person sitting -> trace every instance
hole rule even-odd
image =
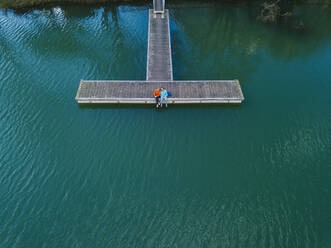
[[[160,101],[160,105],[162,108],[163,104],[164,102],[165,104],[165,106],[168,107],[167,102],[167,97],[168,95],[167,90],[163,87],[161,87],[160,96],[161,97]]]
[[[160,103],[160,88],[155,88],[157,89],[154,89],[153,95],[155,99],[157,109],[159,107]]]

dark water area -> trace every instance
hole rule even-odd
[[[170,8],[174,79],[239,79],[246,100],[240,105],[170,106],[168,110],[156,112],[152,106],[117,105],[79,106],[74,99],[80,79],[119,79],[145,80],[146,70],[148,6],[120,6],[74,7],[67,6],[27,11],[22,13],[0,9],[0,247],[324,247],[330,247],[331,241],[331,30],[331,10],[320,5],[298,4],[293,6],[293,18],[288,24],[266,25],[255,19],[260,7],[253,5],[210,3],[168,4]],[[302,21],[304,28],[296,26]]]

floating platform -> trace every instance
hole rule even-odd
[[[80,83],[76,98],[77,103],[106,103],[119,104],[123,103],[132,104],[155,104],[155,101],[153,97],[153,91],[154,89],[162,86],[172,93],[172,97],[168,97],[168,104],[179,104],[220,103],[241,103],[244,99],[239,82],[238,80],[208,81],[88,81],[82,80]]]

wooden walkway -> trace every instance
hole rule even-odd
[[[155,104],[153,93],[154,89],[162,86],[172,93],[172,96],[168,98],[168,103],[172,104],[177,103],[241,103],[244,99],[239,82],[238,80],[206,81],[174,81],[173,78],[169,16],[169,11],[164,8],[165,0],[153,0],[154,9],[149,11],[148,38],[147,60],[146,81],[91,81],[81,80],[75,100],[79,103],[124,103]]]
[[[227,81],[81,81],[76,97],[76,101],[80,103],[130,103],[153,104],[155,103],[152,93],[155,88],[162,86],[167,88],[172,94],[172,96],[168,98],[168,103],[240,103],[244,98],[238,80],[229,80]]]
[[[164,10],[164,14],[154,14],[154,10],[149,10],[149,20],[148,43],[147,62],[147,66],[146,77],[147,81],[173,81],[172,62],[171,51],[170,36],[169,19],[169,15],[168,10]]]

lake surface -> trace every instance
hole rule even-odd
[[[207,4],[201,3],[170,4],[174,79],[239,79],[246,100],[240,105],[198,106],[169,106],[169,110],[157,111],[151,106],[78,106],[74,99],[80,79],[145,79],[148,17],[148,6],[127,6],[59,7],[27,11],[22,13],[0,10],[0,240],[0,247],[252,247],[330,247],[331,237],[331,9],[317,5],[292,5],[293,19],[274,25],[263,24],[256,19],[259,9],[259,5]]]

